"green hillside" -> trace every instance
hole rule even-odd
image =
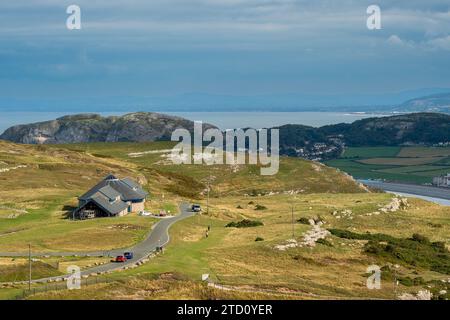
[[[203,214],[178,222],[170,229],[171,241],[163,254],[136,268],[99,277],[98,284],[84,286],[83,290],[42,292],[28,298],[33,299],[122,299],[243,299],[311,299],[396,298],[397,293],[412,292],[426,288],[438,295],[441,290],[449,289],[441,280],[449,277],[445,264],[450,260],[447,248],[450,242],[449,208],[410,198],[406,205],[391,212],[387,209],[395,202],[391,194],[366,192],[348,176],[324,165],[296,158],[281,157],[280,173],[274,176],[260,176],[258,166],[174,166],[166,156],[174,144],[166,142],[142,143],[106,143],[33,146],[0,142],[0,251],[25,251],[30,242],[34,251],[101,250],[128,246],[141,240],[155,222],[153,218],[142,217],[132,214],[125,217],[75,221],[66,218],[76,202],[76,197],[109,172],[122,176],[130,176],[141,182],[150,193],[147,209],[151,211],[166,207],[174,210],[180,201],[195,201],[206,207],[205,187],[211,185],[210,209],[208,215]],[[23,259],[2,258],[0,262],[0,275],[7,279],[23,279]],[[386,271],[382,290],[367,290],[367,265],[377,264]],[[58,274],[68,262],[62,258],[41,261],[45,267],[41,274]],[[18,285],[0,287],[0,298],[14,298],[26,286]],[[320,231],[334,230],[310,246],[309,239],[318,230],[308,224],[311,219],[319,223]],[[361,154],[393,159],[393,149],[381,150],[360,150]],[[228,289],[212,288],[199,280],[207,272],[212,280]],[[225,227],[243,220],[259,221],[245,228]],[[392,272],[392,265],[398,265],[396,276],[400,283],[396,288]],[[350,150],[348,161],[358,156],[358,150]],[[89,262],[70,260],[74,264],[86,266]],[[434,156],[444,158],[445,154],[436,150]],[[285,247],[293,241],[297,244],[293,247]],[[401,150],[406,157],[411,150]],[[426,158],[431,153],[421,150]],[[204,235],[209,226],[209,237]],[[11,272],[17,267],[18,273]]]

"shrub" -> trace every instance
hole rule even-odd
[[[383,251],[383,247],[377,242],[373,241],[369,241],[365,246],[364,252],[371,254],[378,255]]]
[[[100,158],[113,158],[112,156],[108,155],[93,153],[92,152],[92,156],[94,156]]]
[[[412,278],[408,277],[403,277],[405,278],[398,278],[399,283],[403,284],[402,285],[410,287],[411,286],[417,286],[425,284],[425,282],[423,278],[421,277]]]
[[[232,222],[228,223],[225,227],[244,228],[262,226],[263,224],[261,221],[244,219],[238,222]]]
[[[389,265],[384,265],[386,266],[381,267],[381,278],[382,280],[391,281],[394,279],[395,275],[394,271],[393,271]]]
[[[334,229],[328,230],[335,236],[346,239],[368,240],[364,248],[366,254],[374,255],[384,260],[409,266],[417,267],[445,274],[450,274],[450,253],[442,242],[435,242],[431,243],[428,238],[418,234],[414,234],[411,238],[404,239],[398,238],[383,234],[358,234],[346,230]]]
[[[447,251],[446,244],[443,242],[434,242],[430,245],[441,252],[445,252]]]
[[[412,236],[412,240],[415,241],[420,242],[418,243],[428,244],[430,243],[429,239],[426,237],[417,233],[414,233]]]
[[[256,237],[255,241],[257,242],[262,241],[264,241],[264,238],[260,237]]]
[[[316,242],[316,243],[331,247],[333,247],[332,243],[329,241],[325,239],[318,239]]]
[[[296,221],[302,224],[309,225],[310,223],[309,224],[309,219],[305,217],[302,217]]]
[[[239,209],[243,209],[244,208],[240,205],[239,205],[235,208]]]
[[[255,210],[265,210],[268,208],[262,205],[257,204],[255,207]]]

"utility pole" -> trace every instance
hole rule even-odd
[[[394,291],[395,299],[397,299],[398,292],[397,294],[397,291],[398,287],[397,272],[397,268],[395,264],[394,267]]]
[[[294,227],[295,226],[294,221],[294,206],[293,204],[291,208],[292,218],[292,237],[294,240],[295,236]]]
[[[28,288],[29,286],[29,291],[31,291],[31,285],[32,273],[32,269],[31,252],[31,244],[29,244],[29,284]]]
[[[295,195],[292,200],[291,209],[291,215],[292,231],[292,238],[295,239],[295,225],[294,212],[295,200],[297,200],[297,198]]]
[[[209,196],[210,190],[210,185],[208,181],[207,194],[207,216],[209,213],[209,198],[210,194]]]

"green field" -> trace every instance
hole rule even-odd
[[[399,264],[398,276],[405,277],[423,277],[423,285],[400,285],[399,292],[414,292],[429,285],[435,290],[440,289],[432,282],[448,278],[449,273],[439,264],[449,256],[440,243],[430,244],[440,241],[449,246],[450,208],[410,199],[411,207],[394,212],[379,213],[381,209],[392,201],[392,195],[368,192],[349,177],[330,167],[296,158],[281,157],[280,172],[274,176],[260,176],[258,165],[222,166],[189,165],[177,166],[166,160],[172,143],[118,143],[35,146],[17,145],[0,141],[0,169],[16,168],[0,172],[0,251],[26,251],[29,242],[35,251],[81,251],[125,247],[137,242],[149,231],[155,220],[133,214],[124,217],[76,221],[69,219],[68,213],[76,204],[76,197],[109,173],[136,178],[150,194],[146,210],[155,211],[162,210],[175,211],[181,201],[194,201],[206,206],[205,188],[209,182],[211,189],[209,215],[198,215],[174,224],[170,230],[171,240],[164,253],[142,266],[106,275],[111,282],[84,287],[80,290],[43,292],[28,297],[32,299],[150,299],[318,299],[396,298],[392,278],[387,279],[382,290],[368,290],[365,285],[367,265],[376,264],[388,268],[392,264]],[[396,248],[377,254],[368,254],[365,240],[352,239],[331,235],[313,247],[296,247],[283,251],[275,248],[293,238],[300,243],[312,227],[302,222],[310,219],[324,222],[323,228],[351,232],[360,235],[381,234],[380,239],[394,239],[395,244],[410,244],[414,232],[424,236],[423,252],[411,252],[411,248],[397,247],[406,257],[417,256],[420,261],[418,266],[401,255],[392,255]],[[421,157],[440,157],[439,162],[412,167],[360,163],[369,155],[375,158],[397,159],[399,153],[413,150],[376,149],[351,150],[352,157],[335,160],[336,167],[346,167],[363,175],[369,171],[372,175],[399,177],[413,175],[417,178],[428,179],[423,174],[446,170],[447,166],[442,162],[448,157],[445,152],[431,155],[421,149]],[[37,276],[61,274],[70,262],[85,268],[91,263],[87,258],[76,260],[49,258],[35,263]],[[26,279],[26,259],[2,258],[0,262],[0,281]],[[15,284],[0,288],[0,298],[20,297],[25,285]],[[246,228],[224,227],[231,222],[238,222],[244,219],[261,221],[263,225]],[[228,291],[208,287],[199,280],[207,272],[213,282],[233,288]],[[211,229],[209,236],[204,235],[209,225]],[[372,245],[382,248],[383,242]],[[294,226],[291,220],[294,207]]]
[[[450,163],[449,158],[450,152],[450,148],[420,147],[362,147],[360,148],[347,148],[341,158],[324,162],[328,165],[338,168],[358,179],[382,179],[390,181],[405,182],[409,182],[423,184],[431,183],[433,177],[445,174],[450,172]]]
[[[342,158],[362,158],[383,157],[394,157],[400,152],[401,148],[399,147],[361,147],[357,148],[348,148],[343,152]]]
[[[379,299],[395,299],[395,289],[402,292],[417,290],[418,286],[400,286],[394,289],[394,279],[383,279],[382,290],[369,290],[365,287],[366,269],[369,264],[390,265],[388,260],[363,253],[364,241],[345,239],[334,236],[327,238],[331,245],[318,244],[313,248],[295,248],[285,251],[277,251],[274,247],[292,238],[291,205],[295,207],[295,219],[321,217],[329,229],[350,230],[359,234],[381,234],[407,240],[415,232],[429,237],[430,241],[449,240],[448,208],[441,207],[418,200],[412,200],[412,209],[370,217],[365,214],[376,210],[379,206],[389,202],[392,196],[385,194],[332,194],[312,194],[295,197],[286,195],[266,196],[252,198],[242,197],[212,198],[210,216],[196,216],[175,224],[170,232],[172,240],[165,253],[143,266],[111,275],[115,283],[88,287],[78,291],[64,291],[39,294],[32,298],[45,299],[106,299],[108,292],[114,292],[116,298],[123,299],[143,298],[148,299],[177,299],[191,297],[206,299],[220,298],[283,299],[356,299],[360,298]],[[398,260],[400,266],[396,273],[399,278],[422,277],[427,282],[445,280],[449,275],[418,267]],[[244,218],[261,220],[264,226],[242,229],[224,227],[229,222]],[[199,280],[204,273],[210,275],[211,281],[236,289],[229,292],[217,292],[206,288]],[[294,238],[299,239],[311,227],[297,222],[294,227]],[[334,217],[332,211],[352,210],[354,219]],[[255,204],[265,205],[265,211],[255,210]],[[207,239],[204,233],[208,225],[212,227]],[[265,240],[256,243],[257,236]],[[253,292],[247,295],[243,292]]]
[[[141,240],[156,220],[132,214],[121,218],[108,218],[93,220],[71,221],[70,212],[77,206],[77,196],[82,194],[111,172],[121,177],[129,176],[143,182],[143,187],[150,192],[150,197],[146,204],[148,210],[156,212],[164,210],[176,213],[180,201],[196,201],[203,198],[206,185],[206,179],[210,179],[212,187],[211,196],[226,196],[232,194],[261,194],[291,190],[301,190],[305,193],[320,192],[361,192],[360,188],[350,179],[338,173],[334,169],[295,158],[281,158],[280,173],[275,176],[260,176],[258,165],[248,166],[231,166],[173,165],[163,157],[169,153],[174,144],[169,142],[141,143],[108,143],[31,146],[0,142],[0,169],[16,168],[0,173],[0,252],[26,252],[30,242],[34,251],[42,252],[53,251],[91,251],[127,247]],[[141,156],[129,156],[137,153]]]

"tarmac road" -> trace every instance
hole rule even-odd
[[[170,240],[168,231],[172,224],[191,216],[195,215],[195,213],[191,211],[187,203],[183,203],[179,205],[180,210],[180,214],[170,218],[163,218],[156,224],[155,224],[145,240],[129,248],[121,249],[117,249],[109,251],[83,252],[66,252],[42,253],[32,254],[33,257],[52,256],[72,256],[76,255],[81,256],[110,256],[114,257],[118,255],[123,255],[124,252],[133,252],[134,258],[122,263],[117,263],[113,262],[83,270],[80,275],[88,275],[94,273],[106,272],[123,268],[134,264],[155,251],[158,246],[165,246]],[[28,256],[28,253],[0,253],[0,256],[14,257],[19,256]],[[64,277],[66,276],[58,276],[52,277],[32,280],[32,282],[45,282],[49,280],[53,280]]]

